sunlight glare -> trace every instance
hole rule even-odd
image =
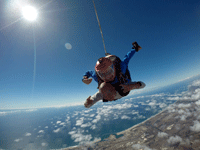
[[[36,9],[34,7],[30,6],[25,6],[27,7],[23,7],[22,12],[23,15],[25,19],[30,20],[28,21],[32,21],[36,20],[38,13]]]
[[[65,46],[66,49],[71,50],[72,49],[72,45],[70,43],[66,43]]]

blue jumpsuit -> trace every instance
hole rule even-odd
[[[123,60],[120,65],[122,73],[125,74],[126,70],[128,67],[129,62],[131,58],[132,58],[136,51],[134,50],[132,50],[128,52],[125,56]],[[90,70],[86,72],[83,76],[87,76],[88,78],[91,77],[98,83],[97,75],[96,75],[95,71],[90,71]],[[111,85],[115,84],[119,82],[116,76],[114,80],[115,81],[110,82]],[[127,83],[131,82],[131,78],[129,78]]]
[[[131,58],[132,58],[136,51],[134,50],[132,50],[128,52],[125,56],[123,60],[120,64],[121,70],[122,73],[125,74],[128,68],[128,65]],[[89,108],[93,105],[100,100],[103,100],[103,96],[98,90],[98,92],[94,94],[94,95],[89,98],[94,101],[93,102],[93,103],[87,106],[87,108]],[[87,76],[87,78],[88,78],[92,77],[98,84],[98,79],[96,74],[95,71],[90,71],[90,70],[86,72],[83,76]],[[117,91],[116,92],[115,100],[118,99],[122,98],[123,96],[119,93],[121,92]],[[119,83],[117,76],[116,76],[114,80],[115,81],[109,82],[111,85],[115,85],[115,84]],[[129,78],[125,84],[129,83],[131,82],[131,78]]]

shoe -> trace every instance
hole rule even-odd
[[[131,48],[136,50],[136,52],[137,52],[143,48],[137,44],[139,43],[135,42],[133,42],[132,45],[134,46]]]
[[[147,85],[141,81],[136,82],[141,85],[140,86],[138,89],[139,89],[143,88]]]

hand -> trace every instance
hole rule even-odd
[[[133,45],[132,49],[135,49],[136,53],[137,52],[143,48],[137,44],[139,43],[137,43],[136,41],[131,44]]]
[[[82,80],[85,84],[89,85],[92,81],[92,78],[83,78]]]

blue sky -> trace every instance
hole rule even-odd
[[[83,84],[81,80],[85,71],[94,69],[95,64],[98,58],[104,56],[104,52],[103,45],[93,5],[92,0],[69,0],[61,1],[35,0],[34,2],[18,0],[2,0],[0,3],[0,71],[0,109],[53,106],[84,102],[87,97],[94,94],[97,90],[97,84],[94,80],[90,85]],[[141,80],[147,84],[146,89],[167,85],[200,73],[200,54],[199,47],[200,39],[200,3],[196,0],[169,1],[159,0],[154,1],[146,0],[139,1],[129,0],[124,1],[116,0],[95,0],[97,10],[103,33],[107,51],[118,56],[122,59],[127,52],[131,50],[131,42],[136,41],[141,45],[143,49],[134,55],[129,64],[132,80],[137,81]],[[30,22],[23,18],[21,11],[21,7],[28,4],[34,6],[38,11],[38,17],[36,21]],[[65,44],[70,43],[73,49],[66,49]]]

